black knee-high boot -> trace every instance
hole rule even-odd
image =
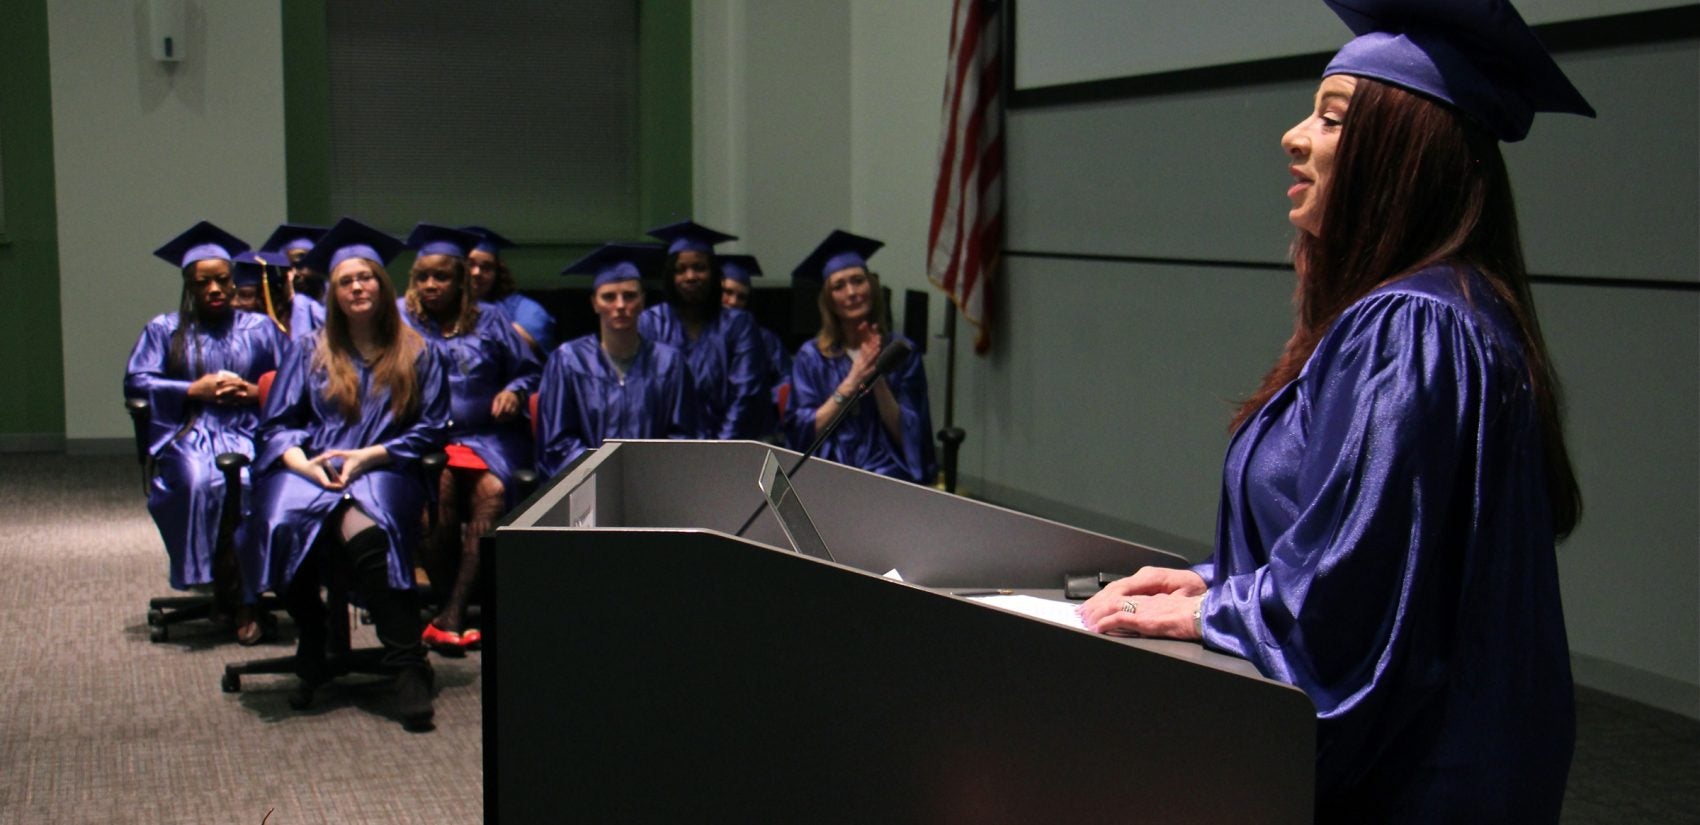
[[[284,607],[298,628],[298,640],[295,661],[295,671],[300,680],[300,685],[289,697],[289,703],[297,709],[303,709],[311,705],[314,690],[330,678],[326,659],[328,635],[328,612],[320,594],[320,551],[313,551],[300,565],[295,576],[285,589],[283,596]]]
[[[352,569],[355,587],[365,602],[384,650],[382,664],[396,671],[399,710],[405,725],[411,729],[429,728],[433,714],[432,700],[433,678],[422,640],[423,624],[419,614],[416,591],[409,589],[393,589],[389,581],[389,539],[381,529],[373,526],[349,538],[344,548]]]

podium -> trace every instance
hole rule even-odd
[[[1185,565],[1172,554],[824,461],[810,460],[791,481],[836,560],[829,563],[793,552],[771,510],[763,512],[743,539],[731,534],[763,500],[755,479],[770,448],[788,469],[798,454],[754,442],[613,441],[542,487],[486,539],[488,598],[483,677],[486,820],[490,822],[971,823],[1310,823],[1313,814],[1315,710],[1302,691],[1261,677],[1248,663],[1185,642],[1107,637],[1031,618],[954,595],[952,591],[995,587],[1060,599],[1063,574]],[[906,581],[881,576],[895,568]]]

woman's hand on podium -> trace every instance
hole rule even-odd
[[[1105,634],[1197,640],[1199,636],[1195,617],[1206,589],[1205,583],[1199,575],[1188,569],[1145,567],[1128,577],[1112,582],[1077,608],[1083,624],[1089,630]]]

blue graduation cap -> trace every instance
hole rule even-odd
[[[481,251],[500,257],[500,250],[516,246],[514,242],[488,228],[481,226],[472,225],[460,227],[461,231],[477,235],[482,239],[474,246],[472,251]]]
[[[736,255],[718,255],[718,259],[723,277],[747,286],[751,285],[751,277],[763,275],[755,256],[742,254]]]
[[[417,251],[419,256],[434,255],[446,255],[463,259],[484,238],[476,233],[445,226],[426,223],[418,223],[406,241],[406,246]]]
[[[300,263],[313,271],[328,274],[338,265],[348,259],[358,257],[384,265],[403,247],[402,241],[388,234],[345,216],[329,229]]]
[[[1560,112],[1594,116],[1594,110],[1564,74],[1509,0],[1324,0],[1357,37],[1338,51],[1323,75],[1344,74],[1377,79],[1453,106],[1485,127],[1500,140],[1514,142],[1525,138],[1536,112]]]
[[[670,255],[685,251],[694,251],[712,253],[714,245],[727,241],[736,240],[737,236],[731,235],[707,228],[689,220],[650,229],[647,234],[667,243],[666,253]]]
[[[562,270],[561,274],[587,274],[593,276],[593,288],[598,288],[606,284],[626,280],[641,280],[645,274],[657,272],[665,260],[665,248],[656,244],[607,243]]]
[[[232,261],[235,256],[250,249],[249,244],[204,219],[155,250],[153,254],[180,269],[186,268],[199,261],[213,259]]]
[[[310,225],[285,223],[280,225],[259,247],[260,251],[286,254],[294,250],[310,251],[316,243],[327,231],[326,227]]]
[[[793,271],[793,278],[823,281],[834,272],[854,266],[867,267],[867,259],[884,246],[884,242],[839,230],[835,230],[815,248]]]
[[[261,281],[265,264],[256,253],[250,251],[239,254],[232,260],[232,278],[236,287],[257,287]]]

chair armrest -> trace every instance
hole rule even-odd
[[[541,480],[539,474],[533,469],[516,469],[512,475],[517,499],[524,499],[537,489]]]
[[[250,457],[241,453],[228,452],[219,454],[215,458],[215,466],[226,478],[228,484],[236,484],[241,469],[250,465],[251,461]]]
[[[138,398],[125,399],[125,407],[127,414],[131,416],[137,453],[138,463],[146,465],[148,457],[148,427],[151,421],[151,405],[147,400]]]

